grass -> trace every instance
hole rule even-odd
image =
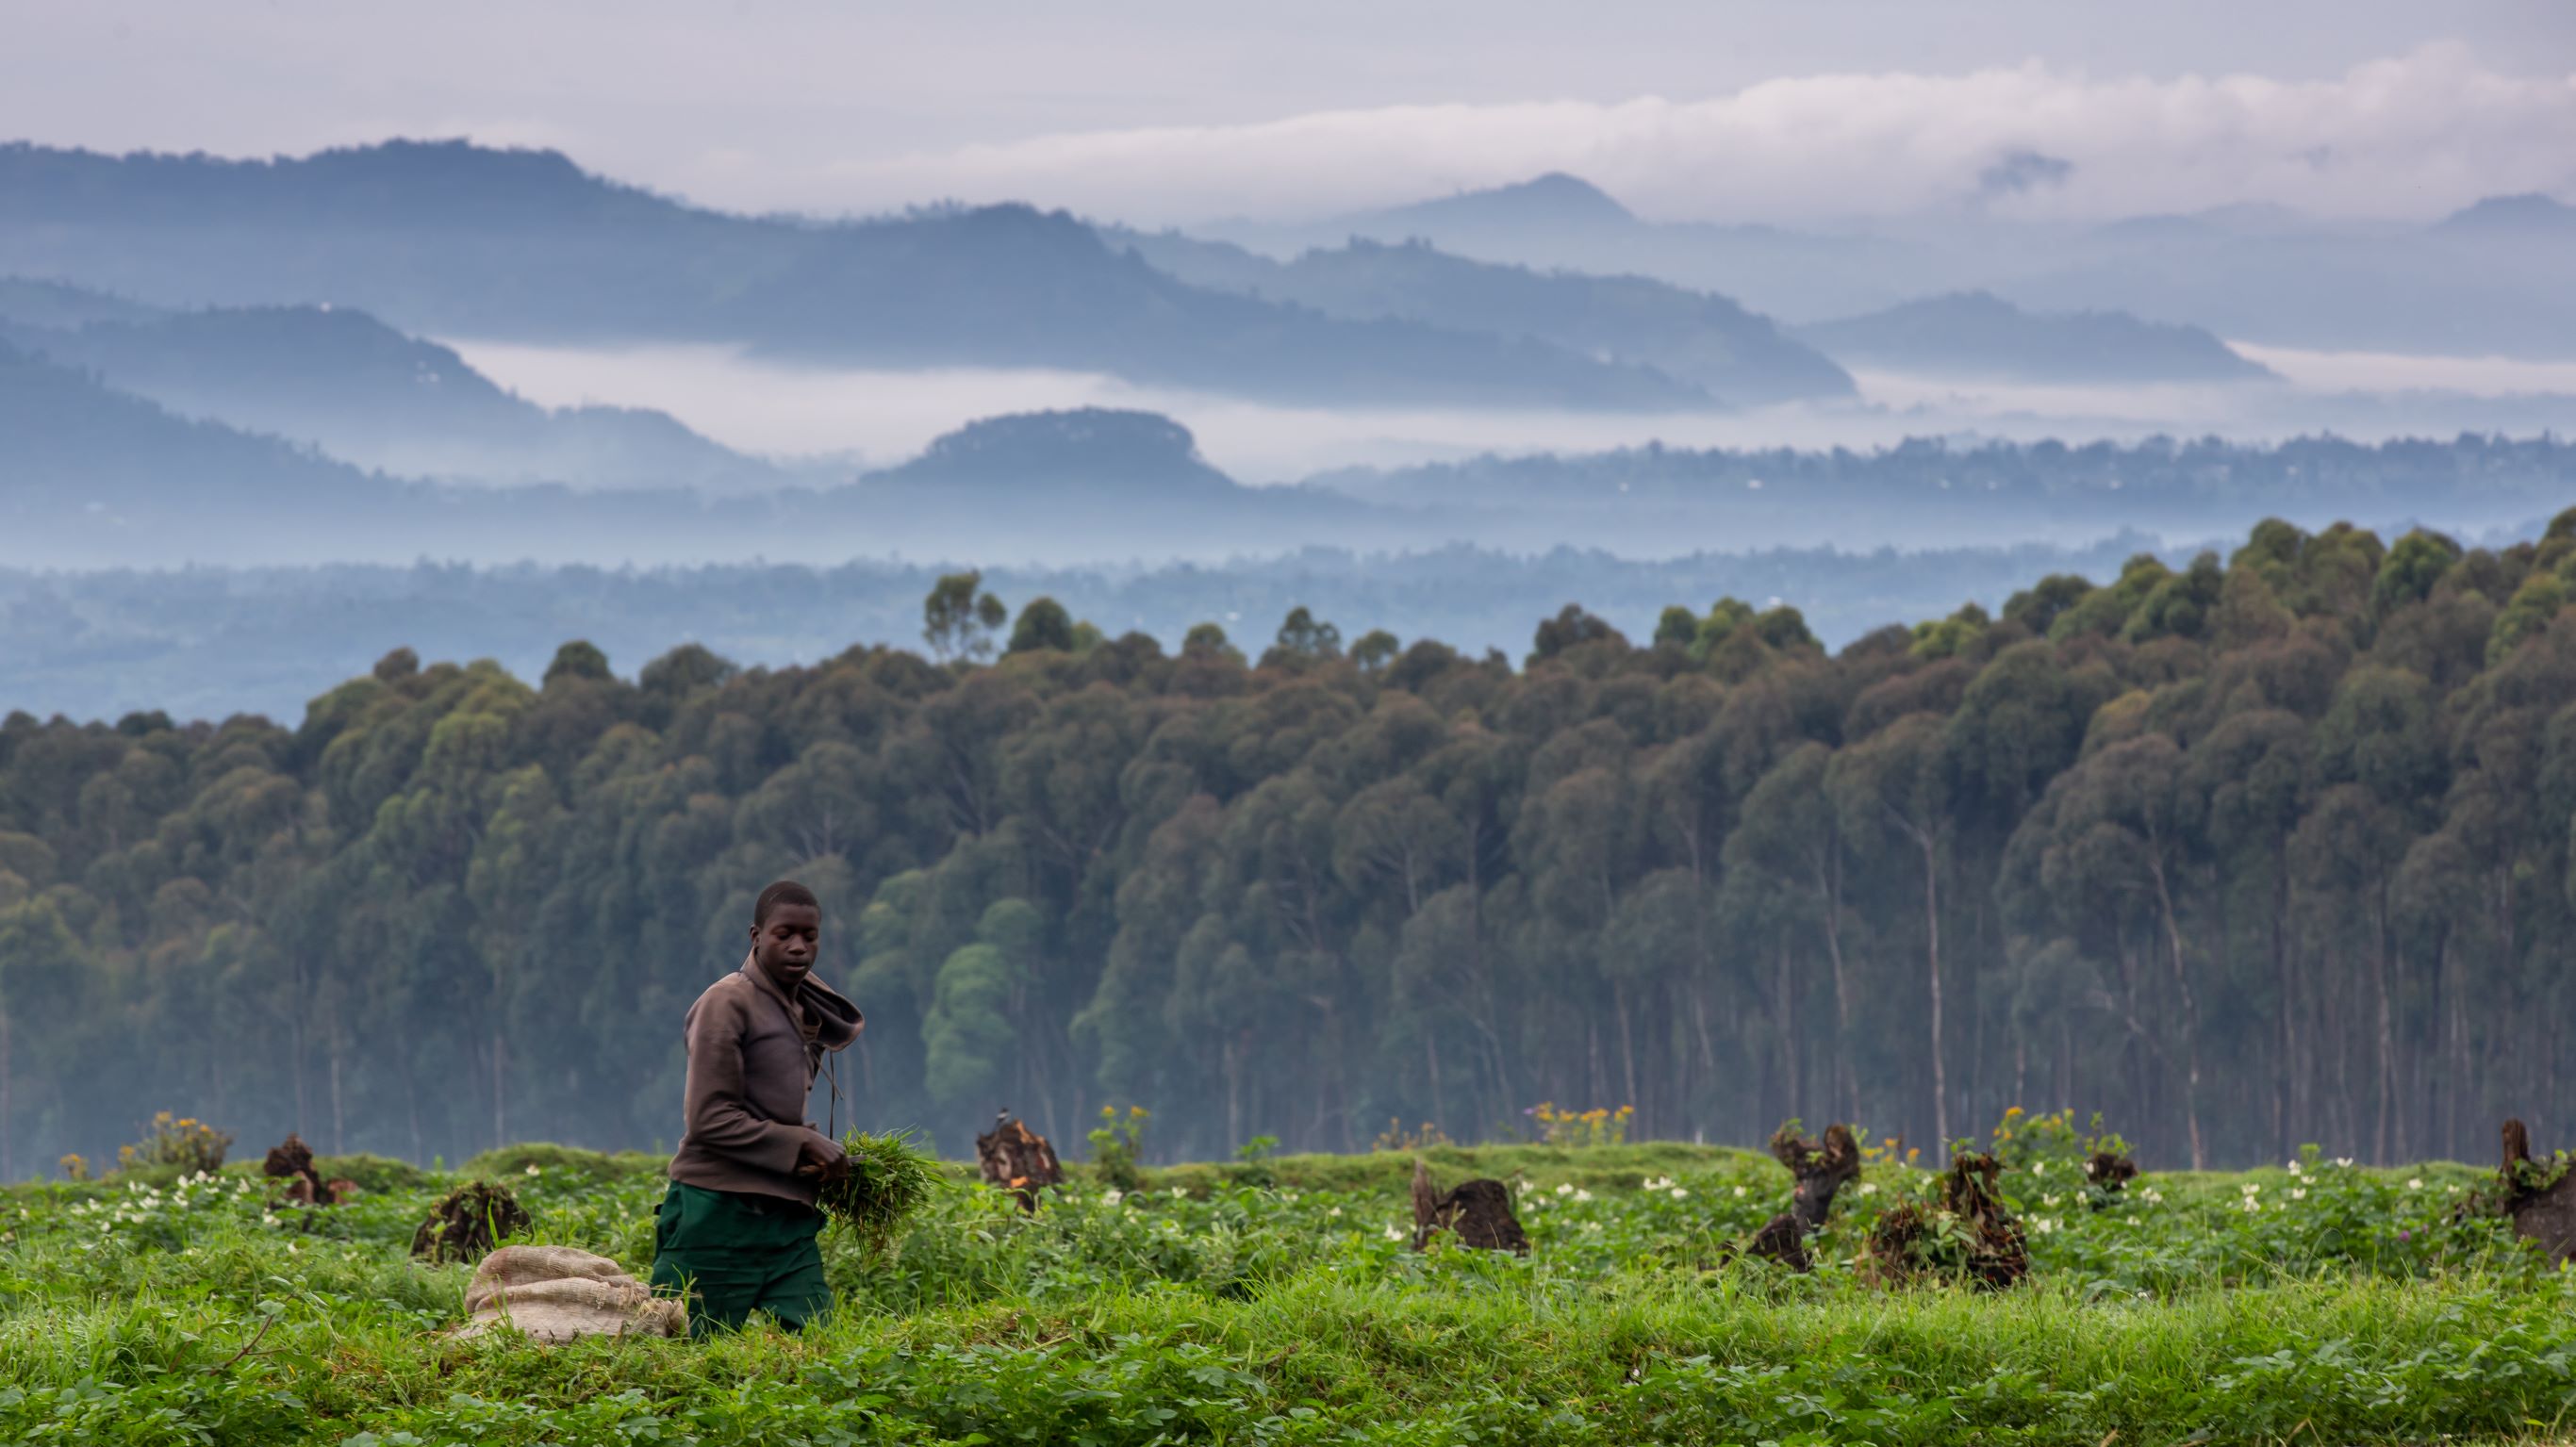
[[[1867,1442],[2102,1443],[2544,1440],[2576,1430],[2576,1273],[2550,1271],[2485,1221],[2447,1219],[2478,1173],[2450,1165],[2380,1173],[2308,1161],[2299,1172],[2147,1177],[2101,1212],[2032,1171],[2005,1176],[2033,1233],[2033,1278],[2003,1295],[1939,1286],[1882,1291],[1855,1264],[1870,1217],[1926,1188],[1925,1174],[1882,1161],[1839,1202],[1812,1277],[1725,1255],[1788,1197],[1787,1173],[1746,1152],[1658,1144],[1584,1149],[1443,1147],[1424,1154],[1444,1185],[1478,1172],[1513,1181],[1535,1249],[1528,1259],[1404,1248],[1406,1156],[1308,1157],[1151,1171],[1148,1188],[1116,1196],[1086,1179],[1031,1217],[981,1187],[937,1194],[879,1260],[837,1232],[826,1248],[842,1311],[801,1338],[762,1329],[708,1343],[596,1340],[551,1348],[437,1335],[459,1318],[467,1269],[417,1267],[402,1252],[430,1199],[460,1178],[433,1174],[328,1211],[270,1210],[260,1184],[236,1174],[189,1184],[17,1188],[0,1202],[0,1440],[37,1442],[668,1443],[1054,1442],[1391,1443]],[[509,1180],[538,1217],[531,1234],[646,1265],[657,1176],[636,1162],[530,1146],[472,1163]]]

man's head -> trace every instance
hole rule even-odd
[[[773,983],[790,992],[810,974],[819,946],[820,909],[815,894],[798,882],[781,880],[767,887],[758,898],[750,932],[755,964]]]

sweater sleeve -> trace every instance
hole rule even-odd
[[[802,1141],[817,1134],[801,1124],[764,1120],[750,1111],[746,1097],[743,1046],[746,1024],[741,1003],[720,993],[702,1000],[686,1024],[687,1071],[684,1098],[685,1128],[693,1146],[784,1176],[794,1171]]]

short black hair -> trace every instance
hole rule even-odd
[[[815,908],[819,915],[819,901],[810,889],[798,882],[790,880],[781,880],[771,884],[761,892],[756,901],[753,924],[755,929],[762,926],[775,908],[781,905],[800,905]]]

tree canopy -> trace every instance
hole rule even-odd
[[[1672,609],[1642,644],[1570,604],[1535,625],[1526,662],[1342,628],[1300,607],[1256,661],[1208,624],[1173,655],[1140,633],[1109,639],[1044,598],[1009,616],[971,574],[943,580],[923,616],[940,659],[866,646],[809,667],[744,669],[688,644],[620,678],[597,648],[569,642],[533,688],[493,663],[424,663],[406,649],[324,694],[292,728],[259,718],[0,721],[0,1174],[41,1173],[64,1151],[100,1153],[167,1106],[263,1141],[295,1128],[326,1149],[455,1156],[513,1137],[667,1149],[678,1129],[682,1011],[739,959],[752,896],[774,877],[802,878],[825,903],[822,969],[870,1018],[838,1081],[865,1122],[925,1126],[949,1149],[1006,1106],[1062,1140],[1110,1101],[1151,1107],[1158,1150],[1214,1158],[1261,1134],[1298,1149],[1361,1147],[1393,1118],[1474,1139],[1512,1130],[1532,1106],[1636,1106],[1639,1132],[1751,1142],[1786,1117],[1849,1119],[1928,1147],[2019,1104],[2100,1109],[2159,1163],[2268,1159],[2307,1139],[2378,1160],[2475,1151],[2498,1115],[2571,1113],[2576,785],[2576,513],[2539,541],[2498,550],[2265,523],[2231,557],[2042,580],[2001,608],[1880,629],[1829,656],[1793,610],[1726,600]]]

